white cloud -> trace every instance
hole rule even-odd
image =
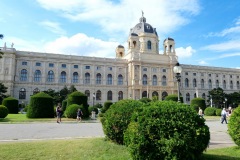
[[[59,23],[55,22],[53,22],[46,20],[47,21],[43,21],[39,23],[39,24],[43,26],[47,29],[54,33],[61,35],[64,35],[66,33],[64,29],[61,28]]]
[[[115,48],[119,45],[118,42],[102,41],[102,40],[91,37],[86,36],[85,34],[79,33],[71,37],[63,37],[59,38],[52,42],[48,42],[45,46],[44,48],[46,52],[57,53],[65,54],[69,54],[85,56],[105,57],[115,57]]]
[[[235,50],[240,50],[240,44],[239,46],[240,42],[240,38],[239,40],[233,40],[221,43],[209,45],[202,48],[204,50],[218,51],[222,51]]]
[[[208,65],[208,63],[206,61],[202,60],[198,62],[200,65]]]
[[[184,58],[193,56],[191,55],[196,52],[191,46],[189,46],[185,48],[182,47],[174,49],[176,50],[176,53],[179,58]]]
[[[131,0],[120,0],[119,2],[115,2],[106,0],[52,0],[38,0],[38,2],[43,8],[54,11],[58,13],[62,16],[74,21],[85,21],[99,25],[103,31],[112,33],[113,32],[126,32],[126,28],[134,27],[141,15],[141,10],[143,10],[145,14],[143,15],[147,18],[147,22],[153,25],[153,27],[160,29],[159,36],[162,33],[167,33],[171,32],[175,30],[179,27],[188,23],[189,23],[189,19],[187,17],[198,14],[200,8],[197,0],[183,0],[179,1],[171,0],[151,0],[151,2],[144,0],[133,1]],[[154,16],[147,16],[154,13]]]

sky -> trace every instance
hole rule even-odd
[[[7,47],[11,47],[13,43],[16,50],[84,56],[104,57],[115,58],[115,48],[121,43],[127,51],[127,41],[130,29],[138,23],[143,11],[147,22],[156,28],[159,38],[159,53],[163,54],[163,42],[168,36],[175,40],[176,53],[180,64],[184,64],[221,67],[234,68],[240,68],[240,0],[140,0],[136,1],[130,0],[33,0],[0,0],[0,34],[4,34],[4,39],[0,39],[0,47],[3,47],[5,42]]]

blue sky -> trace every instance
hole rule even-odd
[[[70,55],[76,55],[102,57],[115,57],[115,47],[120,44],[126,46],[129,30],[138,23],[143,10],[148,23],[156,28],[159,36],[160,55],[163,49],[162,44],[165,38],[170,37],[175,39],[177,56],[179,56],[179,63],[186,64],[236,68],[240,68],[240,0],[140,0],[136,1],[130,0],[49,0],[0,0],[0,33],[4,35],[4,39],[0,40],[0,46],[3,46],[5,42],[9,48],[13,42],[17,50],[46,52],[51,53],[58,53]]]

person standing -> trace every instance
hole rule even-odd
[[[227,118],[226,120],[227,116],[227,113],[225,108],[224,107],[221,113],[222,119],[221,123],[223,124],[224,120],[227,125]]]
[[[199,107],[198,115],[203,118],[203,110]]]
[[[79,108],[77,111],[77,121],[80,122],[81,122],[83,113],[82,114],[82,110]]]

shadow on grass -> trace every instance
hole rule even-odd
[[[222,155],[217,155],[205,154],[200,158],[203,160],[239,160],[239,157],[234,157]]]
[[[12,121],[8,118],[0,118],[0,122],[9,122]]]

